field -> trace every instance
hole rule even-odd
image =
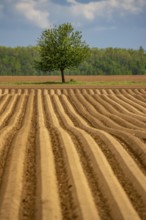
[[[103,87],[101,88],[106,87],[110,88],[111,86],[122,87],[120,88],[125,88],[130,86],[134,88],[143,87],[141,86],[146,87],[146,75],[138,75],[134,76],[130,75],[116,75],[112,76],[113,75],[109,76],[65,76],[66,82],[65,86],[70,88],[71,86],[73,87],[88,88],[92,86],[92,88]],[[61,77],[59,76],[0,76],[0,87],[3,88],[10,88],[14,87],[18,88],[45,88],[47,87],[52,88],[57,87],[64,88],[64,85],[61,84]]]
[[[146,87],[138,85],[136,86],[110,86],[106,87],[96,86],[76,86],[46,85],[46,89],[38,86],[30,88],[15,85],[7,86],[3,84],[0,89],[0,220],[52,220],[57,219],[84,220],[121,220],[119,219],[131,220],[146,219]],[[139,79],[128,79],[131,81],[141,82],[144,78]],[[8,79],[0,77],[0,82],[6,83]],[[31,79],[25,79],[19,81],[27,81]]]

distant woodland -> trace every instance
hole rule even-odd
[[[91,50],[91,54],[88,59],[81,64],[76,68],[64,71],[66,75],[142,75],[146,74],[146,51],[141,47],[137,50],[130,49],[110,48],[103,49],[93,48]],[[59,75],[60,73],[59,71],[51,72],[42,72],[34,68],[34,62],[38,57],[37,47],[20,47],[12,48],[8,47],[0,46],[0,75]]]

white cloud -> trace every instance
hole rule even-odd
[[[146,1],[144,0],[108,0],[96,1],[91,1],[88,3],[84,3],[84,4],[74,0],[68,0],[69,3],[72,3],[69,7],[70,12],[75,16],[81,17],[81,16],[91,21],[95,18],[98,17],[110,17],[113,13],[118,12],[122,14],[125,13],[137,14],[141,12],[143,10],[143,6],[146,5]]]
[[[46,0],[41,0],[37,1],[33,0],[22,0],[18,2],[15,5],[16,10],[20,12],[23,15],[30,21],[39,27],[44,28],[48,28],[49,25],[50,27],[49,16],[49,12],[42,8],[40,5],[44,5],[42,4],[46,3]]]
[[[86,27],[90,25],[90,24],[95,26],[95,23],[101,26],[101,22],[103,25],[103,27],[107,25],[107,22],[112,23],[111,26],[116,24],[113,23],[120,17],[127,15],[137,14],[141,12],[146,4],[146,0],[102,0],[98,1],[92,0],[87,3],[80,3],[79,0],[66,0],[66,4],[58,4],[52,0],[1,0],[7,9],[8,7],[8,12],[12,11],[16,21],[17,16],[22,15],[26,21],[35,25],[42,28],[47,28],[55,24],[55,25],[66,22],[71,22],[76,27]],[[2,7],[0,2],[0,12],[2,12]]]

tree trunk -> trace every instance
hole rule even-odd
[[[61,73],[62,83],[65,83],[64,70],[65,69],[60,69]]]

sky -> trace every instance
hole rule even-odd
[[[82,38],[90,47],[105,48],[109,47],[118,48],[127,48],[138,49],[141,45],[146,51],[146,0],[0,0],[0,46],[16,47],[19,46],[31,46],[36,45],[38,40],[40,37],[43,30],[51,28],[55,25],[59,25],[67,22],[71,23],[74,29],[82,32]]]

